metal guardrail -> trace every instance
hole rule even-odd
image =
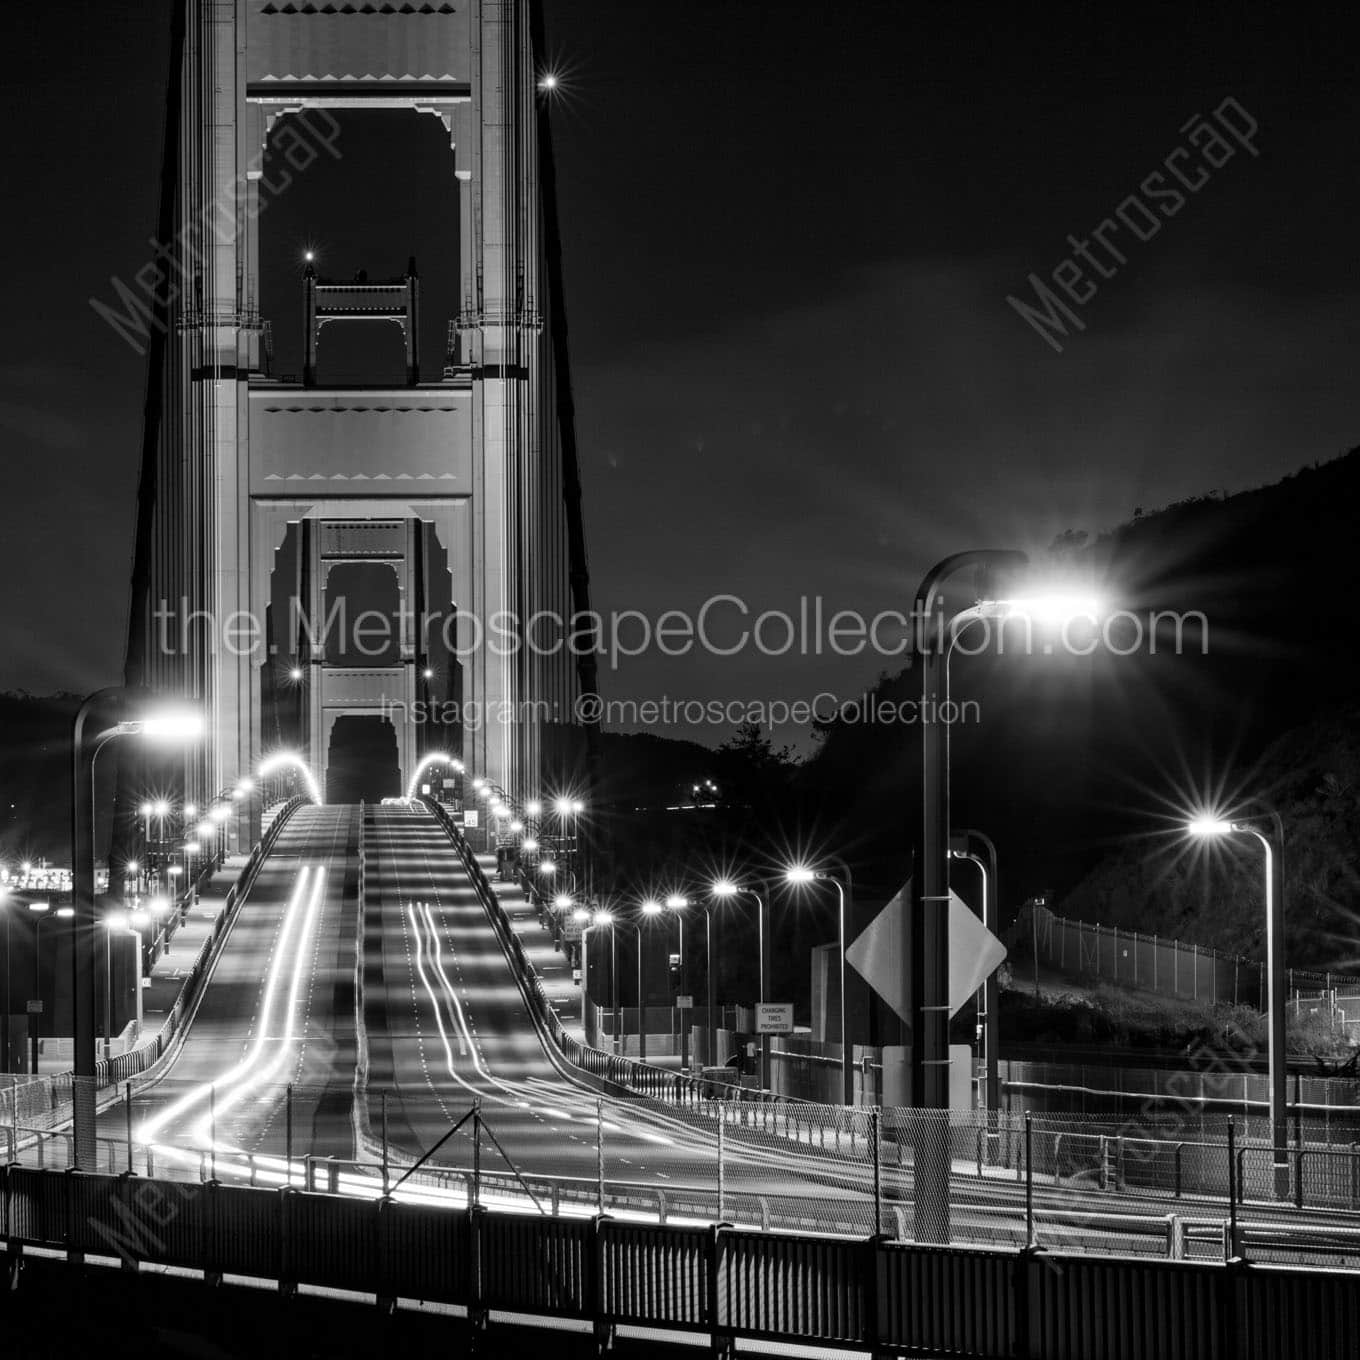
[[[1234,1261],[1224,1264],[1085,1256],[1041,1250],[919,1246],[876,1238],[772,1233],[738,1227],[629,1222],[611,1217],[551,1218],[480,1208],[452,1209],[383,1197],[365,1200],[306,1191],[6,1167],[0,1170],[0,1227],[14,1268],[29,1248],[64,1251],[72,1261],[167,1265],[217,1281],[228,1275],[275,1283],[288,1294],[305,1285],[368,1296],[386,1311],[405,1298],[465,1307],[473,1330],[486,1331],[492,1312],[591,1321],[603,1351],[620,1325],[707,1334],[714,1355],[732,1355],[737,1338],[840,1346],[880,1355],[941,1354],[990,1360],[1100,1356],[1104,1360],[1199,1360],[1206,1355],[1236,1360],[1350,1360],[1360,1317],[1360,1272],[1321,1272]]]

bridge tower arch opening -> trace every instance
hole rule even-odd
[[[325,799],[329,803],[379,802],[382,798],[399,796],[403,793],[396,728],[388,718],[365,713],[327,714]]]

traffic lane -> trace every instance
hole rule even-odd
[[[374,810],[369,883],[377,899],[378,921],[366,930],[367,946],[381,950],[381,965],[365,974],[382,978],[381,1003],[370,1006],[370,1091],[377,1094],[380,1070],[401,1083],[388,1100],[389,1137],[402,1151],[424,1153],[477,1100],[499,1143],[518,1165],[542,1173],[593,1174],[597,1160],[597,1092],[569,1077],[548,1057],[482,902],[442,829],[428,812],[387,807]],[[641,1110],[631,1102],[605,1099],[603,1131],[618,1169],[625,1175],[692,1176],[707,1181],[714,1169],[711,1127],[678,1118],[668,1109]],[[380,1040],[373,1031],[379,1022],[387,1027]],[[787,1187],[787,1162],[779,1184]]]
[[[296,812],[280,834],[226,940],[182,1044],[165,1073],[136,1091],[134,1137],[168,1148],[206,1147],[214,1130],[219,1151],[282,1152],[284,1140],[278,1117],[287,1080],[301,1059],[303,1037],[337,1032],[339,1020],[313,986],[319,944],[329,936],[334,894],[326,889],[337,867],[342,884],[344,860],[352,852],[348,809],[303,808]],[[111,1136],[123,1135],[125,1113],[111,1111],[104,1117]],[[334,1084],[339,1075],[329,1071],[322,1084]],[[210,1098],[209,1089],[215,1082],[221,1088]]]

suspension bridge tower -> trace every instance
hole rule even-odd
[[[560,272],[554,183],[538,0],[459,0],[455,3],[304,3],[279,0],[182,0],[174,22],[143,457],[126,680],[201,702],[211,730],[184,789],[201,804],[280,747],[298,749],[334,792],[346,741],[376,738],[392,752],[392,784],[406,780],[425,750],[447,750],[509,791],[529,791],[566,776],[584,744],[570,712],[575,694],[594,685],[591,659],[489,642],[542,610],[566,619],[589,604]],[[355,117],[393,119],[395,163],[407,129],[437,130],[451,211],[434,262],[457,282],[446,316],[431,317],[422,286],[430,259],[414,260],[402,238],[378,243],[389,267],[328,278],[325,258],[297,262],[295,296],[261,314],[261,259],[290,244],[270,240],[271,214],[321,166],[344,166],[347,129]],[[346,332],[399,336],[400,361],[378,377],[327,369]],[[289,372],[277,355],[287,334],[298,356]],[[329,220],[326,239],[344,240],[347,221]]]

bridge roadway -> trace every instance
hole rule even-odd
[[[157,1162],[196,1166],[214,1148],[219,1175],[239,1174],[243,1153],[284,1168],[286,1086],[293,1083],[293,1153],[377,1161],[385,1106],[388,1145],[398,1166],[424,1154],[479,1100],[484,1119],[512,1165],[527,1175],[596,1180],[597,1090],[541,1042],[507,960],[467,872],[432,815],[412,806],[366,808],[366,909],[360,936],[358,892],[361,811],[356,805],[300,808],[283,828],[231,930],[178,1049],[135,1094],[134,1140],[155,1143]],[[869,1166],[838,1160],[780,1139],[731,1128],[726,1149],[728,1203],[738,1196],[765,1196],[779,1212],[802,1211],[812,1222],[871,1225]],[[638,1099],[604,1098],[607,1181],[711,1192],[716,1180],[716,1128],[713,1118]],[[1014,1181],[975,1178],[955,1163],[953,1218],[960,1239],[1016,1241],[1023,1232],[1023,1187]],[[1221,1217],[1221,1205],[1125,1193],[1105,1195],[1035,1186],[1036,1209]],[[1156,1243],[1089,1222],[1081,1231],[1088,1245],[1159,1251]],[[911,1171],[884,1166],[884,1200],[904,1205],[910,1224]],[[460,1134],[437,1153],[438,1164],[470,1166],[471,1142]],[[103,1137],[122,1139],[125,1114],[115,1106],[100,1117]],[[355,961],[362,937],[363,1038],[356,1025]],[[500,1155],[485,1146],[481,1163],[488,1173],[504,1170]],[[354,1092],[366,1084],[367,1121],[356,1118]],[[1336,1215],[1308,1213],[1293,1220],[1335,1226]],[[367,1081],[356,1081],[356,1064],[367,1053]]]

